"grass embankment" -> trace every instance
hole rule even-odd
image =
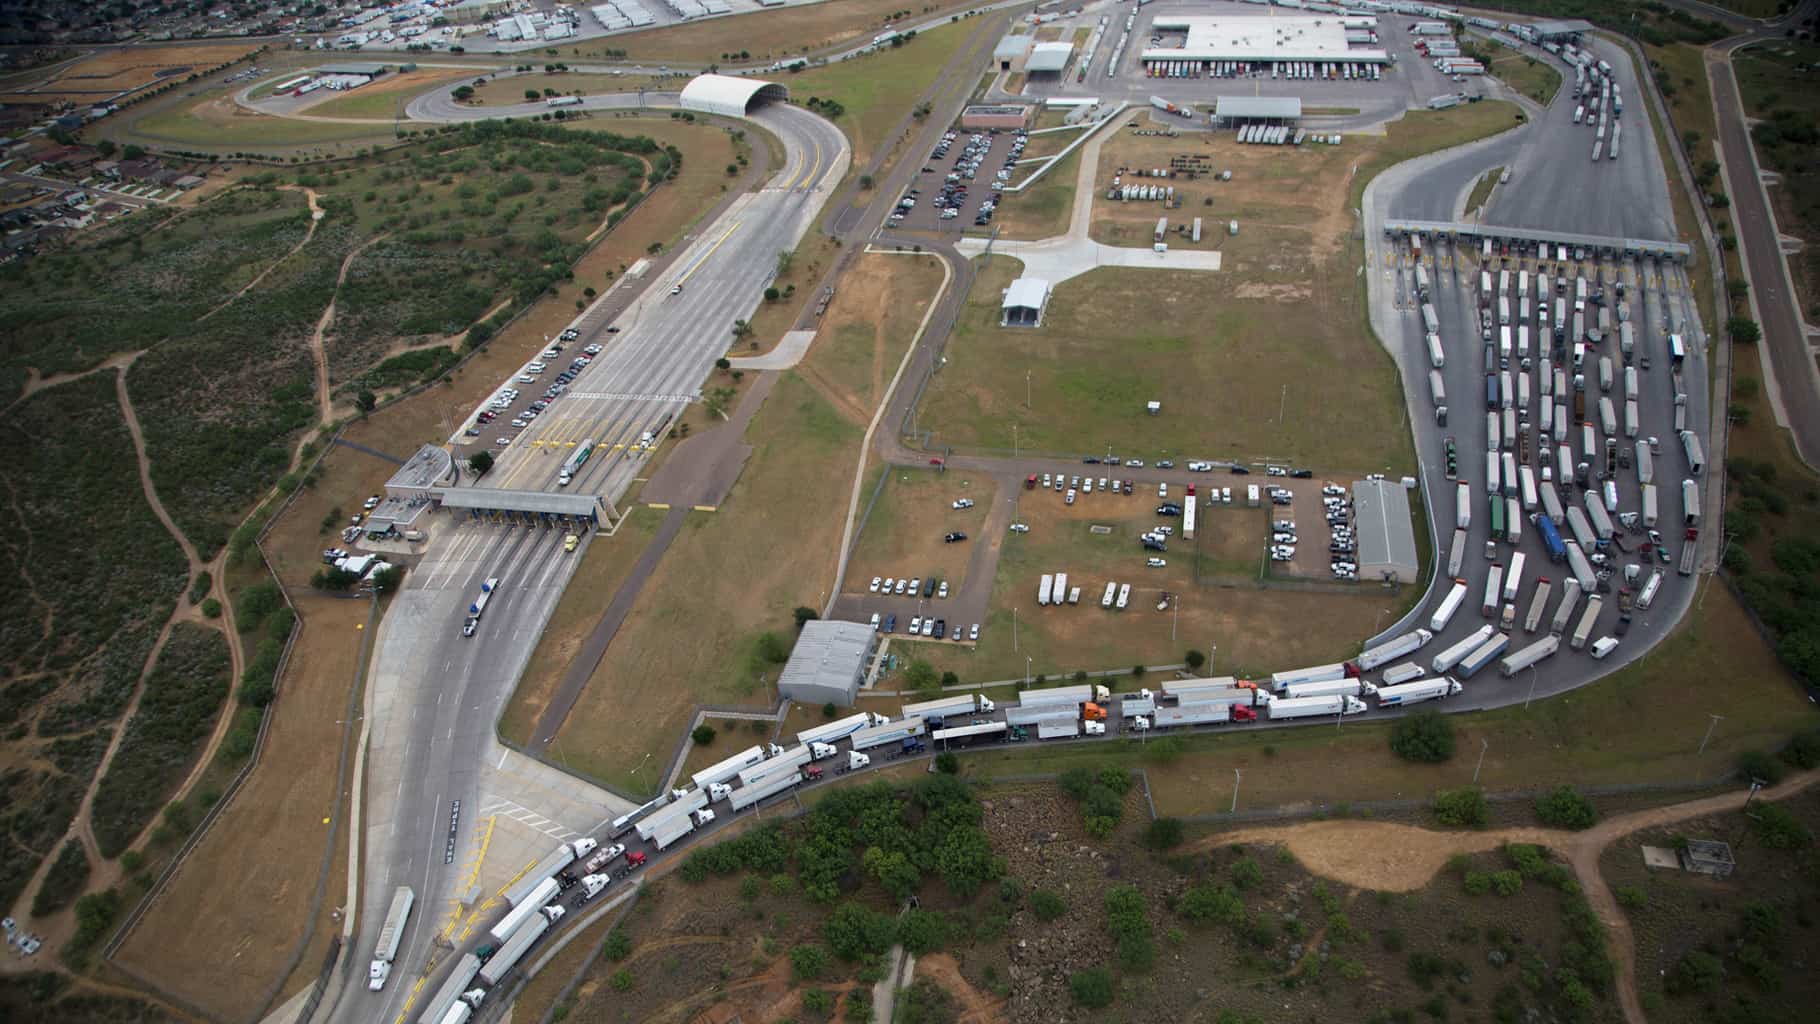
[[[903,7],[901,0],[843,0],[839,3],[795,6],[611,36],[592,46],[572,47],[570,52],[586,57],[614,56],[640,60],[668,60],[710,62],[765,61],[866,43],[896,23],[921,21],[943,10],[965,6],[964,0],[930,0],[915,9]]]
[[[1228,728],[1216,733],[1139,744],[1008,747],[965,757],[966,771],[984,776],[1046,772],[1112,759],[1123,764],[1153,764],[1150,780],[1159,815],[1215,816],[1230,807],[1234,769],[1242,772],[1239,808],[1324,807],[1363,802],[1425,799],[1434,789],[1470,784],[1484,740],[1485,760],[1478,782],[1492,791],[1571,785],[1673,784],[1715,779],[1730,771],[1740,751],[1777,747],[1791,732],[1813,726],[1813,710],[1766,647],[1750,639],[1752,628],[1735,598],[1711,581],[1685,627],[1638,662],[1590,686],[1530,705],[1454,716],[1458,754],[1441,768],[1402,761],[1387,748],[1388,725],[1356,723],[1281,729]],[[1695,756],[1707,727],[1710,689],[1714,679],[1727,680],[1728,700],[1704,753]],[[1466,682],[1467,692],[1490,687],[1521,696],[1529,680],[1481,676]],[[1132,678],[1113,688],[1132,691],[1144,683]]]
[[[1504,167],[1496,167],[1486,172],[1475,184],[1466,202],[1465,213],[1469,217],[1483,208],[1503,171]]]
[[[1508,87],[1545,107],[1551,102],[1562,83],[1562,75],[1555,67],[1530,53],[1512,50],[1498,43],[1470,37],[1463,42],[1462,50],[1465,55],[1481,61],[1489,74],[1505,83]]]
[[[861,437],[941,277],[931,257],[861,256],[849,272],[805,362],[783,375],[745,432],[752,454],[730,496],[715,513],[694,513],[649,580],[549,752],[574,767],[628,790],[645,791],[655,784],[655,773],[631,774],[648,751],[664,756],[683,732],[696,704],[769,704],[797,606],[820,608],[828,597]],[[847,329],[863,322],[869,330]]]
[[[1066,232],[1070,224],[1082,151],[1078,148],[1046,171],[1041,179],[1021,192],[1007,194],[995,213],[994,222],[1002,238],[1034,240],[1052,237]],[[1069,135],[1053,149],[1058,150],[1075,136]]]
[[[1650,72],[1665,100],[1671,125],[1661,125],[1651,104],[1645,104],[1665,170],[1674,167],[1671,139],[1684,146],[1696,179],[1696,187],[1707,192],[1723,192],[1715,150],[1716,126],[1702,49],[1686,42],[1644,47]],[[1702,197],[1690,195],[1679,173],[1667,175],[1678,240],[1699,248],[1701,243],[1696,203],[1704,203]],[[1716,336],[1724,323],[1709,271],[1703,261],[1695,263],[1688,276],[1703,323]],[[1728,209],[1709,208],[1707,212],[1722,246],[1726,268],[1723,276],[1728,280],[1743,276]]]
[[[1781,175],[1781,182],[1769,190],[1780,230],[1804,240],[1803,252],[1791,258],[1800,306],[1809,320],[1820,319],[1820,127],[1820,95],[1814,90],[1812,69],[1820,59],[1820,46],[1781,41],[1742,50],[1732,61],[1747,116],[1762,121],[1751,130],[1760,163]]]
[[[245,150],[280,156],[302,155],[317,157],[348,154],[370,145],[388,145],[397,141],[391,121],[361,124],[298,120],[263,114],[237,106],[229,88],[179,94],[169,99],[155,100],[121,113],[115,124],[103,124],[99,133],[121,144],[221,153]]]
[[[853,167],[864,167],[878,147],[893,141],[886,138],[914,102],[926,90],[974,28],[970,21],[961,21],[918,34],[902,45],[867,55],[801,71],[784,79],[794,101],[828,116],[843,130],[852,146]]]

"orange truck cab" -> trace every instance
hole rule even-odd
[[[1084,712],[1083,717],[1087,720],[1103,720],[1107,718],[1107,713],[1105,709],[1096,703],[1090,702],[1084,703]]]

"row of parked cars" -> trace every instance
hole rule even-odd
[[[558,373],[539,399],[531,403],[508,422],[513,429],[524,429],[553,403],[602,350],[600,344],[590,344],[571,363],[568,368]],[[475,424],[466,431],[467,436],[479,436],[483,427],[508,414],[512,406],[522,395],[516,387],[507,386],[501,389],[477,416]],[[539,360],[528,363],[517,379],[517,383],[534,383],[549,367],[547,360],[553,360],[563,352],[565,343],[579,338],[579,330],[571,328],[563,331],[558,340],[542,352]],[[509,435],[500,435],[495,443],[500,446],[508,446],[513,438]]]
[[[1351,521],[1352,507],[1345,488],[1329,483],[1321,488],[1324,512],[1330,531],[1330,570],[1335,577],[1341,579],[1357,579],[1356,540]]]
[[[940,639],[978,641],[980,627],[977,622],[966,628],[956,624],[950,632],[945,618],[916,615],[910,620],[905,635]],[[895,633],[896,614],[883,615],[872,613],[871,624],[874,629],[886,633]]]
[[[930,577],[926,579],[921,577],[901,578],[874,576],[871,581],[868,588],[869,593],[888,595],[944,599],[948,597],[949,587],[947,581]]]

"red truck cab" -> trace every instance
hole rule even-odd
[[[1035,474],[1030,474],[1025,481],[1025,490],[1032,490],[1036,487],[1037,477]]]
[[[1257,712],[1251,707],[1243,705],[1233,705],[1231,711],[1231,717],[1233,721],[1249,722],[1257,720]]]

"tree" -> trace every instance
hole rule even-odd
[[[374,591],[381,594],[395,592],[401,584],[405,570],[403,566],[391,565],[375,574],[373,578]]]
[[[779,301],[781,294],[775,286],[770,286],[765,289],[763,295],[766,302],[773,303]]]
[[[1767,803],[1756,803],[1752,812],[1753,829],[1758,840],[1767,847],[1780,850],[1794,850],[1804,848],[1812,844],[1812,833],[1796,816],[1779,804]]]
[[[1587,799],[1571,786],[1562,785],[1538,798],[1535,805],[1538,817],[1544,824],[1574,830],[1581,830],[1591,827],[1598,819],[1597,811]]]
[[[102,139],[96,145],[97,152],[104,158],[111,158],[117,150],[116,144],[112,140],[106,139]]]
[[[485,475],[494,465],[495,459],[491,453],[483,450],[476,453],[468,460],[469,469],[477,477]]]
[[[1454,790],[1444,790],[1437,793],[1434,799],[1433,808],[1437,820],[1446,825],[1461,827],[1477,827],[1485,825],[1489,816],[1489,806],[1482,790],[1474,785]]]
[[[377,406],[377,396],[370,390],[361,389],[356,395],[356,407],[362,414],[371,413]]]
[[[876,845],[868,848],[862,858],[862,865],[895,899],[902,900],[916,890],[921,880],[921,874],[902,851],[886,851]]]
[[[820,619],[819,612],[811,607],[799,606],[794,609],[793,615],[797,628],[800,632],[807,622]]]
[[[789,645],[782,636],[774,632],[768,631],[759,635],[757,642],[757,653],[768,662],[775,663],[782,663],[788,660],[790,649]]]
[[[1191,649],[1185,652],[1184,658],[1184,662],[1190,670],[1197,670],[1203,666],[1206,662],[1206,656],[1198,650]]]
[[[474,89],[470,86],[466,85],[462,85],[453,90],[451,95],[456,100],[460,102],[465,102],[471,99],[474,95]]]
[[[1452,757],[1455,749],[1455,739],[1452,722],[1437,711],[1425,710],[1399,720],[1390,735],[1390,746],[1394,753],[1407,760],[1430,763],[1444,762]]]
[[[835,704],[831,701],[824,703],[822,710],[822,715],[825,719],[830,720],[834,718],[838,712]]]
[[[715,364],[717,369],[723,372],[729,371],[732,365],[729,358],[724,357],[717,359]]]
[[[692,740],[698,745],[710,745],[717,735],[716,730],[711,726],[704,724],[695,728],[691,733]]]
[[[958,756],[951,752],[943,752],[936,757],[935,766],[938,772],[950,775],[959,774],[959,763]]]
[[[146,155],[146,150],[141,146],[134,144],[127,144],[122,151],[122,159],[130,161],[143,159]]]
[[[790,952],[790,957],[793,976],[799,980],[810,981],[820,978],[830,965],[830,955],[824,946],[813,944],[794,946]]]
[[[1747,779],[1760,780],[1766,784],[1773,785],[1781,781],[1785,773],[1785,765],[1777,758],[1764,751],[1758,750],[1749,750],[1740,754],[1737,761],[1739,773]]]
[[[960,681],[958,675],[951,670],[942,672],[941,683],[944,687],[958,685]]]
[[[743,319],[736,319],[733,324],[732,330],[733,336],[737,339],[745,338],[753,333],[753,330],[748,322]]]
[[[793,263],[794,253],[788,250],[780,250],[776,257],[776,276],[781,277],[788,273]]]
[[[1727,331],[1730,337],[1736,342],[1747,344],[1756,344],[1761,338],[1761,330],[1759,325],[1754,321],[1746,317],[1730,317],[1727,322]]]
[[[1069,983],[1072,996],[1079,1005],[1092,1009],[1104,1008],[1112,1003],[1114,993],[1112,977],[1109,971],[1103,967],[1094,967],[1077,972],[1070,976]]]
[[[1181,820],[1173,817],[1162,817],[1154,820],[1146,827],[1143,838],[1144,844],[1154,850],[1161,851],[1172,848],[1180,844],[1184,837],[1184,827]]]
[[[530,101],[534,101],[542,97],[538,89],[526,89],[524,92],[525,98]]]
[[[360,578],[359,574],[340,568],[330,568],[318,571],[311,577],[311,587],[332,592],[344,592],[352,588]]]
[[[860,903],[848,901],[841,904],[824,923],[823,930],[824,938],[833,952],[843,960],[854,961],[884,953],[895,939],[895,922],[891,916],[874,911]]]
[[[602,952],[610,961],[619,962],[625,960],[633,950],[631,941],[622,928],[615,927],[609,934],[603,944]]]

